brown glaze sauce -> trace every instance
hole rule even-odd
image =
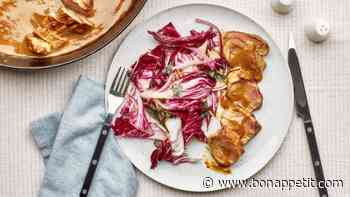
[[[65,39],[67,39],[69,43],[74,44],[79,41],[82,41],[92,36],[94,36],[98,34],[103,30],[103,26],[101,25],[97,25],[99,26],[91,28],[89,27],[82,27],[80,30],[82,31],[69,31],[69,27],[57,23],[56,24],[47,17],[48,10],[46,10],[45,13],[47,15],[43,15],[36,13],[34,13],[31,19],[31,23],[34,28],[35,29],[40,27],[45,28],[49,31],[56,32],[60,36]],[[16,53],[26,55],[36,55],[36,54],[30,51],[26,45],[27,44],[23,41],[21,42],[17,42],[14,44]],[[59,50],[61,48],[56,48],[58,49],[54,49],[50,52],[52,53]],[[61,25],[61,29],[60,26]]]
[[[257,56],[255,50],[256,49],[247,48],[245,49],[239,49],[236,51],[231,55],[230,54],[229,62],[232,67],[233,65],[233,68],[238,67],[240,68],[243,73],[243,77],[249,80],[252,79],[256,81],[261,81],[262,79],[262,69],[260,69],[257,65]]]
[[[2,2],[0,6],[0,16],[2,16],[7,12],[9,11],[11,7],[16,7],[16,4],[14,0],[6,0]]]
[[[17,54],[29,55],[30,56],[36,55],[28,49],[27,44],[23,41],[18,41],[14,39],[11,38],[12,33],[15,28],[15,24],[12,23],[7,20],[0,20],[0,45],[5,45],[14,47]],[[100,25],[95,28],[85,32],[82,34],[80,34],[72,32],[65,33],[64,37],[71,41],[71,42],[78,41],[86,39],[91,36],[97,35],[99,33],[103,30],[103,27],[104,26]],[[34,28],[36,28],[39,26],[44,26],[47,24],[45,20],[47,20],[47,18],[43,15],[42,15],[35,13],[34,12],[31,22]]]
[[[231,168],[229,167],[225,167],[221,166],[214,160],[208,160],[210,159],[204,161],[204,162],[207,168],[219,173],[226,174],[231,174]]]
[[[126,14],[133,4],[134,0],[109,0],[103,3],[99,2],[93,7],[97,14],[92,17],[85,17],[66,7],[67,9],[76,14],[85,19],[75,21],[79,24],[70,24],[64,25],[56,23],[56,28],[52,18],[50,18],[49,24],[46,16],[54,16],[56,12],[60,7],[64,7],[61,1],[49,1],[37,0],[33,1],[23,0],[0,0],[0,54],[2,53],[11,55],[30,56],[43,56],[29,51],[28,47],[26,47],[27,40],[23,39],[28,35],[31,35],[47,42],[51,45],[50,53],[45,56],[54,56],[67,53],[67,52],[75,50],[93,41],[100,36],[121,19]],[[39,26],[51,30],[46,34],[41,34],[49,36],[51,32],[66,40],[66,44],[58,50],[56,44],[60,42],[60,38],[56,38],[52,35],[46,38],[42,37],[35,32]],[[15,24],[10,28],[7,27],[9,22]],[[28,12],[21,12],[21,10],[28,10]],[[55,39],[52,44],[50,39]],[[55,27],[51,29],[51,24]]]
[[[230,167],[227,167],[223,166],[216,162],[216,161],[212,156],[210,152],[210,148],[209,150],[208,146],[204,153],[203,158],[204,165],[209,169],[222,174],[226,174],[226,175],[231,173],[232,172]]]
[[[251,50],[243,49],[239,49],[235,54],[231,56],[230,61],[231,65],[244,66],[249,66],[253,64],[254,64],[254,56],[255,51]]]

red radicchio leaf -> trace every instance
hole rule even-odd
[[[185,76],[176,82],[180,85],[182,89],[178,96],[173,97],[175,98],[190,99],[200,99],[205,98],[211,93],[211,89],[215,86],[215,80],[208,75],[207,73],[203,72],[198,72],[194,73],[191,73]]]
[[[190,143],[193,138],[195,138],[202,142],[206,142],[206,137],[202,129],[202,122],[205,117],[202,116],[204,111],[208,109],[204,109],[204,105],[203,101],[199,100],[193,100],[173,99],[168,99],[157,104],[166,110],[170,111],[174,115],[180,117],[182,122],[182,132],[185,144],[186,145]]]
[[[183,127],[182,128],[182,132],[185,144],[186,145],[188,145],[194,137],[195,138],[202,142],[206,142],[207,140],[206,136],[202,130],[202,120],[203,122],[202,111],[197,111],[177,112],[176,114],[181,118]]]
[[[208,102],[208,106],[211,111],[215,114],[217,109],[218,103],[218,97],[217,92],[212,92],[210,96],[207,98]]]
[[[183,99],[165,99],[164,101],[158,102],[157,103],[159,106],[168,111],[190,111],[201,110],[202,108],[202,101],[198,100],[194,100],[188,99],[189,100]]]
[[[218,58],[214,59],[210,58],[205,54],[203,52],[196,48],[182,48],[178,50],[170,57],[172,62],[174,62],[173,70],[174,69],[186,69],[187,67],[194,66],[198,67],[198,69],[192,69],[193,71],[191,72],[195,72],[199,70],[207,71],[211,70],[213,71],[217,71],[221,69],[226,70],[228,66],[228,62],[223,58]]]
[[[225,59],[221,58],[217,58],[217,59],[212,60],[206,63],[202,64],[198,66],[200,69],[201,70],[206,71],[213,70],[211,71],[216,71],[221,69],[225,71],[228,67],[228,63]]]
[[[146,89],[153,88],[158,88],[163,86],[168,77],[168,73],[165,72],[166,66],[170,65],[169,61],[174,58],[170,58],[175,54],[174,50],[166,48],[160,45],[141,56],[135,64],[131,66],[132,68],[131,76],[131,80],[135,85],[138,89],[138,90],[142,92]],[[172,38],[177,38],[181,36],[176,30],[172,23],[165,26],[157,32],[158,34]]]
[[[201,46],[204,42],[214,37],[215,37],[216,34],[211,27],[209,30],[183,37],[178,37],[179,35],[172,24],[170,23],[158,31],[156,32],[152,31],[148,31],[148,33],[152,35],[154,39],[164,46],[173,48],[174,47],[197,47]]]
[[[176,53],[173,58],[174,58],[174,63],[175,63],[173,68],[176,69],[181,69],[185,68],[189,66],[194,66],[202,64],[206,64],[212,61],[206,54],[204,54],[196,48],[181,48],[180,50],[176,51]]]
[[[129,94],[132,94],[127,96],[126,100],[121,107],[119,114],[122,116],[117,117],[112,125],[112,129],[114,130],[115,135],[118,135],[128,137],[133,137],[146,138],[151,136],[154,134],[151,128],[151,126],[146,116],[144,107],[140,96],[136,90]]]
[[[167,86],[168,87],[159,89],[163,91],[149,90],[145,91],[141,93],[141,96],[145,98],[149,98],[168,99],[172,98],[177,99],[192,99],[192,100],[205,98],[211,93],[212,89],[215,85],[215,80],[211,77],[205,72],[199,72],[190,73],[177,80],[170,82],[171,83],[166,82]]]
[[[152,136],[154,134],[151,134],[135,128],[134,126],[129,123],[129,120],[122,117],[121,118],[117,118],[112,126],[112,128],[114,132],[115,135],[127,137],[133,137],[144,138],[148,138]]]
[[[161,46],[157,46],[157,47],[141,56],[137,62],[133,66],[132,64],[131,80],[136,87],[137,87],[139,91],[143,91],[150,88],[158,88],[164,85],[164,82],[168,79],[168,74],[164,70],[166,66],[167,62],[166,62],[169,57],[167,57],[169,52]]]
[[[174,25],[171,22],[169,23],[157,32],[158,34],[170,37],[177,38],[182,36],[177,32],[177,31]]]
[[[216,47],[217,45],[221,57],[224,57],[223,52],[223,48],[222,35],[220,30],[217,26],[210,22],[202,19],[197,18],[196,21],[198,23],[206,25],[215,30],[217,35],[216,38],[211,39],[209,43],[209,49],[212,49]]]
[[[195,162],[195,161],[189,158],[184,154],[180,156],[176,156],[172,155],[173,150],[172,152],[171,144],[169,140],[170,139],[168,139],[161,141],[157,146],[157,148],[152,152],[151,157],[151,169],[153,169],[157,166],[159,161],[163,160],[168,161],[175,165],[177,165],[183,163],[191,163]]]

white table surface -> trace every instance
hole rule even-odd
[[[267,29],[285,54],[287,53],[287,40],[289,31],[294,30],[312,115],[314,122],[325,174],[328,179],[344,179],[344,188],[329,188],[330,197],[346,197],[350,196],[350,65],[350,0],[296,0],[296,6],[293,12],[288,15],[282,16],[274,13],[270,7],[269,0],[214,0],[210,1],[188,0],[149,0],[145,7],[132,24],[123,35],[101,51],[83,60],[61,68],[37,72],[18,72],[0,69],[0,197],[33,197],[37,194],[43,174],[44,168],[40,155],[33,142],[28,129],[29,122],[47,113],[62,110],[71,93],[73,84],[81,73],[97,80],[104,80],[110,62],[114,52],[120,41],[132,27],[162,10],[180,4],[205,2],[227,6],[251,17],[257,21]],[[280,150],[269,164],[254,177],[258,179],[299,179],[305,177],[313,177],[313,171],[303,126],[299,119],[294,118],[288,135]],[[150,196],[172,196],[177,197],[201,195],[222,197],[227,196],[242,196],[246,197],[279,196],[287,197],[302,196],[317,197],[319,192],[313,188],[302,188],[283,191],[279,189],[240,189],[228,190],[206,194],[198,194],[181,192],[165,187],[138,173],[140,185],[137,197]],[[332,34],[329,40],[322,44],[313,44],[305,38],[303,28],[308,17],[322,17],[329,21],[332,27]]]

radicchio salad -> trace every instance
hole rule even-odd
[[[172,23],[166,25],[158,31],[147,31],[159,45],[140,56],[130,68],[130,76],[132,87],[120,109],[113,120],[113,128],[115,135],[123,137],[140,138],[154,141],[155,148],[150,157],[152,169],[156,168],[160,161],[166,161],[174,164],[198,162],[199,158],[191,158],[186,152],[186,148],[194,139],[207,144],[209,156],[202,159],[207,168],[229,174],[231,165],[238,161],[244,151],[243,146],[251,140],[262,128],[252,113],[262,105],[262,96],[257,85],[262,79],[262,75],[266,65],[264,58],[269,52],[269,46],[263,39],[256,35],[235,31],[223,32],[215,25],[199,18],[195,21],[209,27],[206,31],[199,31],[192,29],[187,36],[181,35]]]

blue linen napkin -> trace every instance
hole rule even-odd
[[[104,104],[104,86],[83,76],[79,78],[69,102],[63,113],[53,113],[31,123],[30,129],[34,139],[43,158],[46,169],[39,193],[39,197],[78,197],[93,154],[96,143],[106,115]],[[121,152],[112,132],[110,132],[105,145],[89,193],[89,197],[132,197],[136,195],[138,184],[133,167]]]

